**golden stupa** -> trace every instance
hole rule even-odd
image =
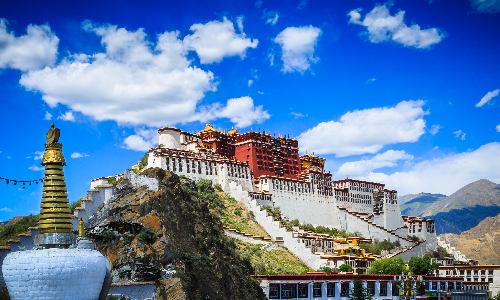
[[[46,136],[47,144],[45,144],[45,150],[41,164],[45,167],[45,173],[43,187],[42,202],[40,211],[39,230],[39,234],[50,233],[71,233],[73,228],[68,198],[63,169],[66,164],[62,151],[62,144],[58,143],[60,132],[59,128],[55,128],[53,123]]]

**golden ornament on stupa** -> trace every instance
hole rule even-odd
[[[52,124],[46,136],[45,150],[41,164],[45,167],[45,173],[43,187],[42,201],[40,213],[39,228],[39,234],[50,233],[71,233],[73,227],[71,217],[71,212],[69,204],[64,175],[63,168],[66,164],[62,151],[62,144],[58,143],[61,131]]]

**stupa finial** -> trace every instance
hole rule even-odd
[[[71,212],[69,204],[63,169],[66,162],[62,152],[62,144],[58,143],[61,131],[52,124],[46,135],[47,142],[41,164],[45,167],[44,185],[41,204],[39,226],[40,234],[71,233],[73,227],[71,219]]]

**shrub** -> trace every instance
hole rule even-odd
[[[70,205],[71,213],[73,214],[75,210],[77,207],[81,207],[81,200],[85,197],[80,197],[78,200]]]
[[[196,182],[196,186],[198,190],[199,193],[212,193],[214,192],[214,188],[212,186],[212,180],[202,179]]]
[[[101,239],[105,242],[107,242],[113,240],[115,237],[115,235],[113,231],[108,230],[104,230],[100,235]]]
[[[316,271],[319,272],[326,272],[328,273],[335,272],[339,271],[335,268],[327,267],[321,267],[321,268]]]
[[[140,232],[139,235],[138,240],[144,243],[145,244],[150,244],[154,243],[157,237],[156,236],[152,228],[148,227],[143,227]]]
[[[214,189],[220,192],[223,192],[223,190],[220,184],[215,184],[214,187]]]
[[[107,180],[108,184],[111,184],[116,183],[116,178],[114,177],[109,177]]]
[[[341,272],[353,272],[353,269],[351,265],[347,264],[344,264],[342,265],[337,269]]]
[[[407,237],[408,240],[417,242],[421,240],[420,239],[418,236],[414,235],[411,235]]]

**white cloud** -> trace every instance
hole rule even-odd
[[[373,43],[378,43],[386,41],[393,41],[408,47],[423,48],[427,48],[434,44],[439,43],[446,35],[438,28],[421,29],[419,25],[414,24],[409,27],[405,24],[404,17],[405,11],[400,11],[392,17],[386,4],[383,5],[376,5],[371,12],[367,13],[361,22],[361,8],[351,11],[347,14],[350,18],[349,23],[352,23],[364,26],[368,30],[362,34],[368,35],[369,40]]]
[[[373,78],[369,79],[365,82],[367,83],[371,83],[377,80],[375,79],[377,78]]]
[[[34,160],[41,160],[43,158],[44,152],[42,151],[36,151],[35,150],[34,155],[35,153]]]
[[[1,208],[0,211],[5,212],[12,212],[13,210],[9,208],[5,207],[3,208]]]
[[[124,141],[125,148],[136,151],[147,151],[154,147],[158,144],[158,130],[154,129],[136,129],[136,134],[126,137]]]
[[[400,195],[423,192],[432,193],[439,193],[450,195],[462,187],[472,182],[482,179],[486,179],[498,183],[500,182],[500,143],[494,142],[482,146],[474,151],[453,154],[440,158],[420,162],[414,165],[410,171],[406,172],[399,172],[389,175],[381,173],[371,173],[365,177],[360,177],[356,179],[385,183],[387,188],[392,189],[396,189]]]
[[[75,152],[71,154],[71,158],[75,158],[88,157],[89,155],[85,153],[84,153]]]
[[[496,126],[496,131],[499,132],[500,132],[500,124]]]
[[[298,10],[305,8],[307,6],[308,2],[308,0],[301,0],[300,4],[298,5],[297,9],[300,9]]]
[[[73,111],[67,111],[67,112],[57,117],[59,118],[56,119],[61,119],[61,120],[74,122],[75,120],[74,116],[72,112]]]
[[[262,19],[266,19],[266,22],[264,23],[274,25],[278,22],[279,16],[278,12],[272,11],[267,12],[265,8],[263,14]]]
[[[263,3],[263,1],[262,0],[258,0],[255,4],[255,5],[257,8],[261,8],[261,7]]]
[[[465,140],[465,138],[466,134],[461,131],[463,130],[459,130],[452,133],[456,136],[454,137],[458,137],[456,138],[460,137],[462,139],[460,140]]]
[[[51,120],[52,118],[52,114],[51,114],[48,112],[47,111],[44,117],[44,120]]]
[[[471,4],[471,6],[479,12],[482,13],[488,13],[493,14],[499,12],[500,12],[500,0],[470,0]]]
[[[407,142],[416,142],[425,131],[425,121],[423,117],[426,113],[422,108],[426,101],[421,100],[417,101],[403,101],[392,107],[375,108],[349,112],[343,115],[338,122],[334,121],[323,122],[312,128],[300,134],[298,138],[302,149],[312,151],[314,151],[319,154],[336,154],[337,157],[368,153],[377,153],[384,145]]]
[[[499,95],[500,89],[496,89],[496,90],[489,92],[474,106],[479,107],[480,107],[487,103],[488,102],[493,98]]]
[[[43,169],[45,168],[41,167],[35,165],[33,165],[27,168],[33,171],[38,171],[45,170]]]
[[[358,161],[351,162],[347,162],[340,166],[336,174],[337,177],[354,176],[366,176],[370,172],[376,169],[387,167],[393,167],[397,166],[397,160],[410,160],[414,157],[402,150],[389,150],[385,152],[376,155],[372,158]]]
[[[258,91],[258,94],[264,94],[264,92]]]
[[[296,117],[294,118],[299,118],[307,116],[308,115],[305,115],[301,113],[293,112],[293,109],[290,114],[294,116]]]
[[[214,104],[212,107],[201,112],[198,116],[198,121],[205,122],[218,118],[227,118],[238,127],[246,127],[251,125],[254,123],[261,123],[272,116],[267,111],[263,111],[263,105],[255,106],[252,98],[248,96],[244,96],[244,97],[229,99],[226,106],[224,107],[219,103]]]
[[[4,19],[0,19],[0,68],[8,68],[17,69],[24,71],[40,69],[47,65],[51,66],[56,62],[57,56],[57,51],[59,40],[55,34],[53,33],[48,25],[35,25],[31,24],[27,26],[27,34],[22,36],[16,37],[13,32],[7,32],[7,21]]]
[[[440,147],[436,146],[431,150],[438,150],[439,148]]]
[[[248,83],[248,87],[249,87],[253,84],[253,80],[249,80]]]
[[[316,63],[319,59],[313,55],[319,35],[323,32],[318,28],[311,26],[297,27],[289,27],[282,31],[274,40],[274,42],[280,44],[282,51],[283,71],[284,73],[297,71],[302,73],[309,68],[311,63]]]
[[[113,120],[122,123],[160,127],[188,121],[196,114],[197,105],[208,91],[215,91],[214,75],[210,72],[206,72],[196,67],[190,66],[191,62],[186,57],[187,53],[181,40],[178,39],[179,32],[167,32],[159,34],[155,45],[146,40],[146,35],[142,29],[131,31],[111,25],[96,27],[91,23],[86,23],[84,29],[95,33],[101,37],[101,42],[105,48],[105,52],[91,55],[81,54],[70,55],[53,68],[48,67],[42,70],[28,72],[21,77],[20,83],[28,89],[40,92],[44,101],[51,107],[61,104],[66,105],[72,110],[94,118],[98,121]]]
[[[439,125],[432,125],[430,130],[428,131],[433,135],[434,135],[438,133],[441,128],[443,128],[443,126]]]
[[[270,60],[270,66],[273,66],[274,64],[274,53],[270,52],[268,55],[268,59]]]
[[[233,23],[224,17],[222,22],[216,20],[203,24],[194,24],[189,28],[194,33],[185,37],[183,41],[187,49],[196,51],[200,59],[200,63],[205,64],[210,64],[216,62],[220,62],[224,57],[239,56],[244,60],[247,48],[256,48],[258,43],[257,39],[246,38],[246,35],[243,31],[242,18],[238,18],[237,22],[240,32],[238,35],[235,31]]]

